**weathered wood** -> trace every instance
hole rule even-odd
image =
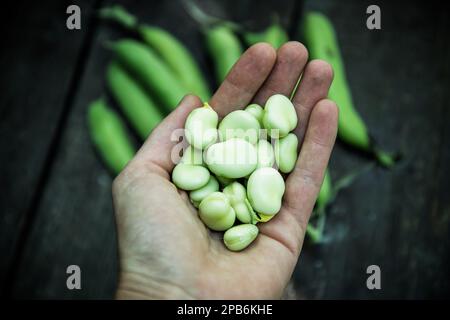
[[[68,118],[66,129],[61,138],[50,175],[39,206],[36,212],[36,219],[28,239],[14,282],[13,296],[23,298],[112,298],[115,289],[117,272],[116,237],[110,190],[112,178],[99,161],[93,151],[86,127],[86,110],[89,102],[104,93],[104,79],[105,67],[110,59],[110,53],[101,46],[104,41],[125,35],[118,29],[102,23],[100,30],[95,38],[95,44],[85,72],[80,82],[80,88],[75,97],[75,104]],[[198,59],[205,72],[207,68],[197,25],[180,8],[180,4],[174,1],[166,2],[157,1],[142,3],[123,1],[124,6],[148,23],[159,25],[169,30],[183,41]],[[72,264],[80,265],[82,272],[82,290],[69,291],[66,287],[66,267]]]
[[[0,250],[2,254],[0,266],[0,292],[2,292],[17,250],[20,250],[20,237],[26,229],[33,209],[40,196],[59,129],[60,124],[70,103],[70,92],[78,75],[79,61],[83,43],[87,36],[87,22],[92,11],[93,1],[76,1],[83,8],[82,30],[70,31],[66,28],[66,7],[73,3],[69,1],[48,1],[44,2],[15,1],[13,9],[4,6],[2,22],[2,40],[4,45],[0,53],[1,76],[0,115],[1,140],[0,157],[0,175],[3,188],[0,194]]]
[[[449,114],[447,108],[449,77],[449,49],[445,41],[447,29],[445,15],[437,6],[427,3],[419,7],[403,2],[378,1],[382,14],[382,31],[369,31],[365,26],[365,10],[370,3],[365,1],[322,1],[318,3],[309,2],[308,8],[320,9],[331,18],[336,27],[356,105],[377,140],[389,150],[400,150],[405,157],[391,172],[378,168],[363,175],[348,189],[344,191],[330,209],[326,230],[327,242],[319,247],[308,247],[302,256],[295,275],[297,288],[308,298],[414,298],[449,297],[449,242],[448,171],[443,170],[443,163],[449,163],[448,142]],[[339,144],[334,153],[331,166],[332,177],[337,177],[367,162],[366,157],[361,157]],[[382,290],[369,291],[366,287],[366,267],[372,264],[380,265],[382,277]],[[443,138],[443,128],[447,131],[447,137]]]

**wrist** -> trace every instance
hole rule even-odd
[[[118,285],[116,292],[116,299],[123,300],[177,300],[196,299],[190,292],[179,286],[160,279],[155,279],[147,275],[130,272],[121,272]]]

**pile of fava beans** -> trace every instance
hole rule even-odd
[[[241,251],[252,243],[258,235],[257,223],[266,223],[280,211],[286,184],[281,173],[287,174],[294,169],[297,159],[298,138],[292,131],[296,128],[298,120],[294,105],[285,95],[275,94],[269,98],[263,108],[256,104],[251,104],[244,109],[231,112],[219,122],[219,115],[207,104],[194,110],[189,114],[185,123],[184,133],[189,144],[172,172],[172,181],[180,189],[188,191],[191,202],[198,210],[199,217],[208,228],[215,231],[225,231],[223,238],[225,246],[232,251]]]

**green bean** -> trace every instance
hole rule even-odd
[[[193,56],[181,42],[175,37],[165,30],[161,28],[138,23],[137,19],[129,13],[121,5],[114,5],[114,6],[101,9],[101,17],[115,21],[127,29],[137,31],[145,43],[153,49],[176,75],[184,86],[191,92],[201,97],[203,101],[207,101],[210,97],[211,93],[199,67]]]
[[[338,134],[340,139],[349,144],[364,151],[374,154],[379,163],[385,166],[392,166],[395,161],[392,156],[380,150],[374,145],[374,141],[370,138],[368,130],[365,124],[355,108],[353,103],[351,93],[347,81],[343,61],[341,56],[337,39],[332,23],[323,14],[315,12],[311,12],[306,14],[304,21],[304,37],[312,59],[322,59],[330,63],[334,70],[334,79],[329,92],[329,97],[336,102],[340,109],[338,128]]]
[[[112,94],[117,101],[122,110],[141,138],[146,139],[152,130],[162,121],[163,117],[162,113],[157,108],[154,101],[149,97],[141,87],[117,62],[112,62],[107,69],[107,82]]]
[[[115,174],[118,174],[133,157],[136,151],[133,145],[129,139],[126,132],[125,126],[119,116],[107,106],[103,99],[98,99],[91,103],[88,110],[88,122],[91,138],[99,153],[103,160],[111,171]]]
[[[281,25],[277,19],[272,22],[272,24],[261,32],[244,32],[243,37],[247,45],[250,46],[259,42],[266,42],[270,44],[275,48],[279,48],[280,47],[289,40],[289,38],[286,32]]]
[[[233,32],[231,28],[225,24],[219,24],[205,29],[205,34],[206,46],[213,60],[217,82],[220,83],[224,80],[226,76],[231,69],[235,62],[239,59],[243,52],[243,50],[238,38]]]
[[[169,111],[173,110],[182,98],[188,91],[180,82],[175,75],[160,58],[156,55],[154,51],[147,46],[132,39],[120,40],[112,44],[112,48],[117,58],[122,65],[129,70],[132,75],[137,77],[142,83],[163,105]]]

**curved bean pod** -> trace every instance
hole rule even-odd
[[[115,174],[119,173],[133,157],[136,151],[132,143],[128,138],[124,124],[118,115],[111,109],[107,106],[103,99],[99,99],[92,102],[89,107],[88,112],[88,122],[91,138],[100,155],[110,170]]]
[[[213,61],[216,75],[217,82],[220,83],[224,80],[226,76],[231,69],[235,62],[239,59],[243,52],[242,47],[238,38],[229,27],[223,24],[219,24],[205,30],[205,38],[207,50],[208,50]]]
[[[271,25],[261,32],[245,32],[243,35],[245,41],[248,46],[254,45],[259,42],[266,42],[270,44],[277,49],[289,40],[289,38],[286,32],[281,25],[277,18]]]
[[[347,82],[343,60],[340,51],[336,35],[332,24],[325,15],[317,12],[310,12],[305,15],[304,24],[304,37],[308,47],[311,59],[322,59],[330,63],[334,70],[334,79],[330,88],[329,97],[336,102],[339,107],[338,134],[339,138],[345,142],[357,148],[367,152],[373,153],[379,162],[388,167],[393,165],[395,161],[393,157],[378,149],[370,137],[368,130],[360,115],[355,108],[352,99],[351,93]]]
[[[142,83],[158,100],[166,109],[167,111],[171,111],[177,106],[179,102],[188,91],[181,83],[176,76],[161,59],[157,56],[155,52],[147,46],[132,39],[120,40],[112,44],[112,48],[117,58],[123,66],[129,70],[132,75],[137,77]]]
[[[112,94],[118,103],[124,113],[136,131],[143,140],[146,139],[153,129],[155,127],[162,121],[163,115],[157,107],[155,103],[145,92],[141,86],[116,62],[112,62],[107,69],[107,83]]]
[[[137,19],[129,13],[120,5],[113,6],[101,9],[101,17],[115,21],[127,29],[137,31],[146,44],[155,50],[155,51],[175,74],[188,91],[197,95],[205,102],[210,98],[211,94],[207,84],[197,63],[192,55],[182,43],[182,42],[165,30],[161,28],[138,23]]]

